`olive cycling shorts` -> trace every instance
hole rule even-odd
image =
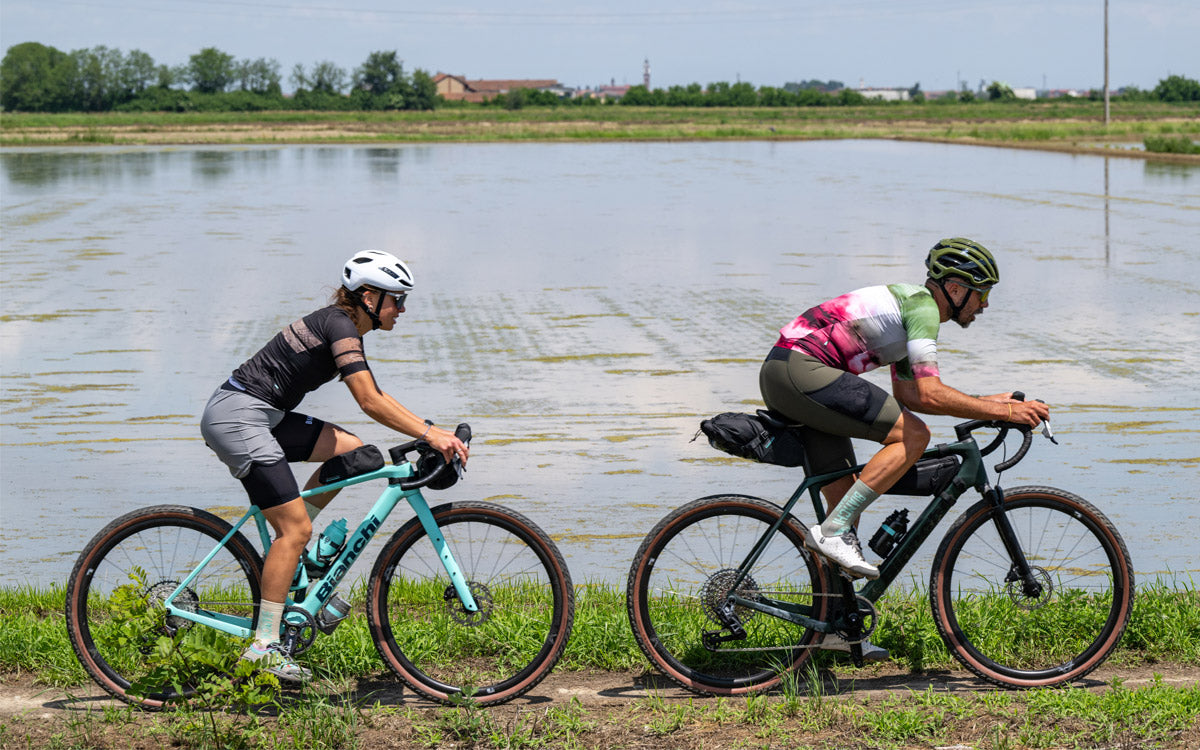
[[[816,475],[851,467],[856,463],[851,438],[866,439],[881,443],[901,417],[901,407],[894,397],[864,378],[829,366],[802,352],[775,346],[760,369],[760,389],[766,406],[805,426],[801,431],[807,453],[810,473]]]

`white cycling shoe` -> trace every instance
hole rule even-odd
[[[312,677],[312,672],[296,663],[279,642],[275,642],[264,646],[257,641],[253,641],[244,651],[241,658],[256,663],[258,667],[282,680],[293,682],[309,682]]]
[[[855,577],[864,577],[872,581],[879,577],[879,569],[865,560],[856,533],[849,531],[839,536],[826,536],[818,523],[809,529],[805,542],[805,546],[815,551]]]
[[[868,640],[861,641],[863,663],[876,663],[890,659],[890,652],[886,649],[873,644]],[[850,653],[850,644],[843,638],[836,634],[827,634],[818,646],[822,650]]]

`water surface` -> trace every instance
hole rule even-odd
[[[466,482],[430,499],[495,499],[530,515],[558,540],[578,581],[622,582],[639,540],[667,510],[703,494],[738,492],[783,501],[798,478],[797,471],[738,462],[692,439],[701,417],[758,405],[757,370],[779,327],[805,307],[861,285],[921,280],[926,249],[941,236],[970,235],[996,251],[1004,275],[987,311],[970,329],[943,327],[941,363],[944,381],[971,393],[1022,389],[1052,404],[1059,447],[1039,440],[1031,457],[1003,478],[1003,485],[1048,484],[1078,492],[1102,508],[1122,529],[1139,573],[1194,575],[1200,569],[1196,373],[1200,367],[1200,169],[1128,160],[946,145],[840,141],[798,142],[441,145],[401,146],[6,149],[0,156],[0,261],[0,584],[62,582],[82,545],[111,518],[144,505],[183,502],[234,517],[246,506],[242,490],[201,442],[197,418],[213,388],[282,326],[324,304],[348,255],[365,248],[389,249],[410,262],[419,284],[396,331],[366,336],[367,352],[381,386],[420,415],[447,424],[468,420],[477,434]],[[399,441],[359,412],[346,389],[335,381],[309,397],[300,408],[385,446]],[[329,517],[361,518],[379,490],[361,486],[344,492]],[[891,509],[917,506],[912,499],[884,498],[868,514],[868,535]],[[931,418],[937,442],[951,440],[953,419]],[[924,580],[936,535],[912,569]],[[408,517],[397,513],[385,535]]]

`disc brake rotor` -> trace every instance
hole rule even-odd
[[[1048,571],[1039,567],[1032,567],[1031,571],[1040,586],[1040,592],[1035,596],[1028,595],[1025,591],[1023,581],[1015,580],[1006,582],[1005,587],[1010,599],[1015,606],[1026,611],[1033,611],[1039,609],[1049,603],[1054,593],[1053,581]]]
[[[453,585],[447,587],[443,594],[446,610],[451,619],[460,624],[475,627],[482,625],[490,619],[494,608],[493,598],[489,589],[485,584],[469,581],[467,586],[473,597],[477,607],[476,611],[472,612],[466,609]]]

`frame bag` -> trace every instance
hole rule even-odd
[[[342,481],[383,468],[385,464],[382,453],[376,446],[367,444],[346,453],[333,457],[322,464],[319,474],[319,482],[324,485]]]

